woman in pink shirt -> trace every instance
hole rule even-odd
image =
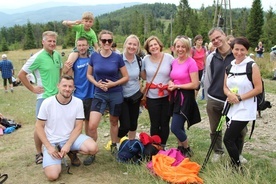
[[[191,50],[191,55],[192,57],[195,61],[198,67],[198,71],[199,81],[201,80],[203,73],[205,65],[206,56],[207,50],[203,45],[202,47],[203,41],[203,37],[200,35],[196,35],[194,39],[194,45]],[[195,97],[197,97],[197,94],[200,88],[200,85],[199,85],[195,92]]]
[[[174,42],[174,48],[177,58],[173,60],[171,73],[170,74],[171,81],[169,83],[168,90],[172,91],[171,92],[170,97],[170,112],[172,116],[171,130],[173,134],[177,137],[178,141],[178,148],[185,157],[192,157],[192,152],[188,144],[188,141],[184,126],[186,120],[188,124],[188,128],[193,125],[201,121],[200,113],[196,102],[194,97],[195,95],[195,89],[197,89],[199,85],[198,72],[198,68],[195,61],[189,56],[191,47],[189,40],[182,37],[177,37]]]

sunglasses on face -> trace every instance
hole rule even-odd
[[[113,39],[101,39],[101,42],[105,44],[107,41],[109,44],[113,42]]]

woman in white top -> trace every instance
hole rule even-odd
[[[142,78],[147,82],[146,86],[150,88],[149,89],[147,95],[147,101],[146,103],[149,114],[151,126],[150,131],[151,136],[154,135],[159,135],[161,139],[161,145],[165,146],[170,132],[169,127],[169,123],[170,119],[169,112],[168,88],[168,84],[170,80],[170,74],[172,62],[174,58],[169,54],[162,52],[163,47],[163,43],[155,36],[151,36],[145,41],[144,47],[148,54],[143,59],[143,64],[141,74]],[[158,68],[160,63],[160,67],[153,81],[152,80]],[[151,80],[153,82],[150,84]]]
[[[256,63],[252,63],[252,83],[248,78],[246,72],[246,67],[248,62],[252,61],[251,57],[247,57],[249,47],[249,43],[247,39],[243,37],[239,37],[234,40],[231,45],[233,54],[235,58],[231,63],[232,66],[228,75],[229,76],[225,75],[224,86],[224,92],[227,96],[227,100],[226,103],[232,104],[227,115],[227,128],[225,132],[224,139],[224,143],[231,159],[231,164],[234,168],[239,169],[241,165],[239,158],[239,153],[238,149],[241,143],[240,138],[241,132],[248,123],[250,121],[256,119],[257,103],[255,96],[262,92],[262,83],[261,78],[260,71]],[[246,73],[243,75],[237,75],[242,73]]]

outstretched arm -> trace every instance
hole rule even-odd
[[[83,21],[79,20],[72,21],[68,20],[65,20],[61,23],[64,25],[70,28],[74,25],[77,25],[81,23]]]

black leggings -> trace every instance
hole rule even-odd
[[[151,126],[150,129],[150,135],[159,135],[161,139],[161,144],[166,145],[167,140],[169,136],[170,130],[169,124],[170,120],[169,111],[169,102],[168,97],[165,97],[161,98],[153,99],[147,98],[147,106],[150,119]]]
[[[133,103],[132,101],[128,100],[125,98],[123,103],[122,106],[122,112],[119,118],[120,124],[119,130],[118,133],[118,137],[121,138],[125,136],[130,131],[136,131],[138,123],[139,110],[140,104],[140,100],[137,100],[139,101]]]
[[[227,128],[224,135],[224,139],[223,140],[226,148],[231,159],[231,162],[233,166],[240,166],[240,162],[239,157],[240,153],[239,148],[241,147],[242,141],[242,137],[241,133],[244,128],[245,128],[249,121],[234,121],[232,120],[229,126],[228,122],[227,123]]]

